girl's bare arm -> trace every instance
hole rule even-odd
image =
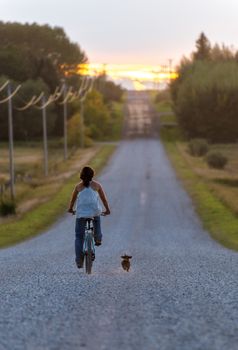
[[[74,206],[78,193],[78,191],[77,186],[76,186],[72,194],[68,210],[68,212],[73,213],[74,213],[74,209],[73,211]]]
[[[104,191],[102,187],[101,186],[100,184],[98,191],[100,198],[106,210],[104,213],[105,215],[109,215],[110,214],[110,210],[108,202]]]

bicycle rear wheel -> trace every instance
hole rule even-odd
[[[87,274],[91,274],[92,270],[92,266],[93,262],[92,257],[93,252],[92,249],[92,244],[90,240],[88,242],[88,249],[85,256],[85,264],[86,272]]]

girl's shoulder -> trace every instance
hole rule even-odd
[[[84,189],[83,182],[82,181],[78,183],[75,187],[75,188],[78,192],[82,191],[83,187]]]
[[[94,180],[92,180],[90,185],[92,188],[93,189],[97,191],[99,191],[101,187],[100,183]]]

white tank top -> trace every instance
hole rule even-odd
[[[77,218],[84,217],[90,217],[99,216],[102,212],[102,208],[98,192],[94,190],[89,186],[90,187],[85,187],[82,191],[78,193],[76,204],[76,216]]]

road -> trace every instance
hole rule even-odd
[[[236,350],[238,346],[238,254],[222,247],[212,240],[204,230],[194,210],[190,199],[177,179],[159,140],[137,138],[123,141],[100,177],[101,182],[105,188],[111,204],[112,215],[103,219],[104,240],[102,246],[97,248],[93,274],[89,277],[75,268],[74,261],[74,218],[66,215],[44,234],[14,247],[0,251],[0,350],[71,350],[75,349],[108,350]],[[126,252],[132,255],[132,266],[129,273],[122,270],[120,256]]]

